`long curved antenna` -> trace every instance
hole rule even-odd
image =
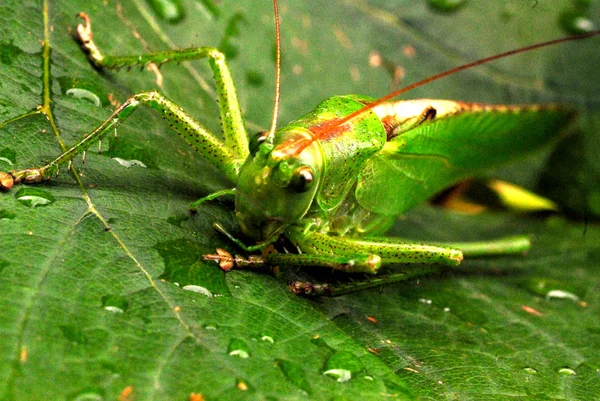
[[[280,91],[281,71],[281,48],[280,27],[278,7],[278,0],[273,0],[276,34],[276,70],[275,89],[275,93],[273,113],[271,125],[266,141],[272,143],[274,139],[275,132],[277,123],[279,106]]]
[[[600,35],[600,31],[596,31],[579,35],[556,39],[545,42],[532,45],[491,56],[468,63],[451,69],[422,80],[402,88],[376,100],[366,105],[360,109],[339,120],[334,120],[329,124],[324,124],[311,130],[313,134],[312,140],[301,141],[291,144],[288,149],[279,149],[289,157],[296,156],[305,148],[315,141],[356,117],[382,103],[411,90],[429,83],[470,68],[496,60],[517,54],[565,42],[579,40],[598,35]]]

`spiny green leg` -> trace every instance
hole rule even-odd
[[[442,263],[448,265],[456,265],[462,260],[462,256],[458,258],[458,254],[469,257],[520,254],[528,250],[530,246],[530,239],[525,236],[516,236],[503,238],[491,241],[469,242],[421,245],[416,243],[402,242],[396,238],[370,238],[366,240],[359,240],[341,237],[331,237],[323,234],[313,233],[303,234],[298,230],[294,235],[301,239],[297,246],[308,251],[327,252],[327,247],[337,255],[355,252],[369,252],[378,254],[382,258],[381,264],[414,262],[433,263]],[[295,294],[308,296],[319,296],[323,295],[334,296],[402,281],[423,275],[440,272],[444,267],[430,264],[411,267],[409,271],[371,278],[346,284],[316,284],[299,281],[290,282],[290,286]],[[413,258],[416,250],[418,259]]]
[[[146,104],[154,109],[158,110],[169,123],[190,145],[195,147],[207,160],[217,167],[230,179],[235,182],[237,178],[237,169],[240,163],[234,157],[230,149],[217,139],[205,128],[181,108],[157,92],[139,93],[131,97],[125,102],[103,123],[94,131],[68,150],[46,165],[41,167],[15,171],[8,173],[16,183],[34,183],[46,180],[58,172],[60,166],[70,161],[78,154],[86,150],[93,142],[101,140],[107,134],[111,133],[141,105]],[[12,184],[4,188],[10,188]]]
[[[531,241],[529,236],[523,235],[518,235],[483,241],[469,242],[429,243],[427,244],[448,248],[453,248],[461,251],[466,258],[483,257],[507,255],[516,255],[525,253],[531,248]],[[384,243],[397,243],[400,241],[406,244],[411,243],[418,244],[415,242],[398,238],[380,237],[370,237],[369,240]]]
[[[455,248],[402,242],[390,238],[377,240],[371,239],[359,239],[344,237],[336,237],[314,232],[304,232],[300,228],[291,230],[288,234],[289,238],[304,253],[296,256],[309,258],[317,255],[322,258],[336,258],[345,257],[354,259],[366,255],[372,260],[379,259],[377,263],[365,264],[372,269],[361,270],[357,269],[347,270],[353,272],[376,273],[380,266],[384,264],[405,263],[420,263],[403,272],[342,285],[316,284],[305,282],[291,282],[290,286],[295,294],[310,296],[329,295],[333,296],[382,285],[406,280],[414,277],[437,272],[443,268],[439,264],[454,266],[458,265],[463,259],[463,255],[461,251]]]
[[[468,242],[459,242],[438,244],[441,246],[453,247],[462,251],[465,257],[469,258],[474,257],[481,257],[522,254],[528,251],[532,245],[529,237],[524,235],[516,236],[506,237],[488,241]]]
[[[305,232],[299,228],[291,228],[286,235],[304,254],[329,255],[334,255],[352,258],[358,255],[376,255],[381,258],[382,264],[399,263],[436,263],[454,266],[458,265],[463,259],[463,254],[459,249],[443,246],[423,244],[411,242],[404,242],[400,240],[391,238],[363,239],[338,236],[332,236],[316,232]],[[376,273],[377,269],[374,269],[363,273]]]
[[[383,264],[402,263],[435,263],[455,266],[459,264],[463,257],[461,250],[438,246],[410,243],[388,242],[365,240],[346,237],[337,237],[315,232],[304,233],[300,228],[292,228],[285,235],[297,246],[301,253],[297,254],[272,253],[262,256],[262,263],[266,265],[280,265],[304,267],[309,266],[330,268],[350,273],[360,273],[375,274]],[[245,267],[244,263],[238,263],[238,267]],[[259,263],[255,258],[253,264]]]
[[[231,189],[228,189],[215,192],[208,195],[194,202],[190,205],[190,211],[194,212],[195,211],[196,211],[201,204],[205,202],[210,201],[222,196],[229,195],[235,195],[235,188]]]
[[[231,151],[233,158],[237,161],[243,162],[249,154],[247,133],[244,124],[232,77],[226,63],[224,55],[217,48],[205,47],[171,50],[159,52],[128,56],[116,56],[104,55],[94,43],[90,19],[84,12],[78,15],[85,21],[85,25],[81,24],[77,26],[77,34],[83,48],[91,62],[98,68],[111,69],[117,69],[122,67],[145,66],[151,63],[155,63],[159,66],[168,62],[176,62],[189,61],[204,58],[208,58],[215,80],[225,143]]]

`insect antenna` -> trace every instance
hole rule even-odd
[[[588,38],[593,36],[600,35],[600,31],[595,31],[574,36],[565,37],[523,47],[480,59],[451,69],[419,81],[399,89],[368,104],[356,111],[338,120],[334,120],[329,124],[323,124],[322,126],[312,129],[313,137],[311,140],[303,141],[295,146],[291,149],[286,149],[286,153],[291,157],[296,156],[300,153],[313,142],[328,134],[337,128],[365,112],[391,99],[411,90],[429,83],[457,73],[492,61],[556,44]]]
[[[274,138],[277,122],[279,106],[280,91],[281,71],[281,48],[280,27],[278,7],[278,3],[277,0],[273,0],[275,22],[276,36],[276,61],[275,92],[273,113],[271,125],[266,141],[272,143]]]

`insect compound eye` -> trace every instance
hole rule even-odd
[[[259,132],[250,138],[249,145],[249,149],[251,154],[254,155],[258,152],[259,149],[261,144],[265,142],[268,136],[268,131],[263,131]]]
[[[301,166],[296,169],[293,174],[290,182],[289,187],[298,193],[306,192],[311,188],[314,182],[314,176],[312,168],[309,166]]]

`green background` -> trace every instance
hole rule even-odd
[[[231,187],[215,169],[202,161],[151,110],[140,111],[119,129],[119,138],[104,144],[102,156],[91,148],[84,166],[77,160],[78,183],[64,169],[56,180],[25,190],[17,187],[0,195],[0,400],[148,400],[187,400],[192,392],[208,399],[414,399],[433,400],[596,399],[600,393],[599,261],[600,257],[600,163],[596,153],[600,146],[600,39],[596,38],[524,54],[453,76],[411,92],[408,96],[504,103],[558,102],[575,105],[581,113],[569,136],[544,153],[496,171],[492,175],[532,188],[560,202],[567,215],[544,218],[497,213],[470,217],[424,206],[399,219],[392,234],[423,240],[474,240],[518,233],[532,233],[535,243],[528,256],[469,261],[459,271],[332,299],[307,300],[291,294],[284,279],[248,272],[222,273],[215,264],[204,264],[199,257],[219,247],[236,250],[210,227],[215,220],[235,230],[231,201],[204,204],[196,216],[188,214],[189,203],[215,190]],[[215,12],[203,2],[183,1],[184,16],[177,24],[165,21],[145,1],[4,1],[0,5],[0,170],[38,166],[60,152],[59,141],[72,144],[108,117],[114,105],[136,92],[159,89],[218,133],[219,124],[212,79],[206,61],[162,66],[162,86],[153,71],[99,72],[92,68],[70,35],[80,10],[91,15],[98,44],[109,53],[120,54],[189,46],[216,45],[227,53],[250,132],[266,128],[272,115],[274,29],[270,1],[222,1]],[[452,13],[439,12],[420,1],[282,1],[283,69],[281,123],[296,118],[330,95],[355,93],[379,97],[397,87],[475,59],[568,34],[558,20],[576,4],[562,1],[470,1]],[[600,6],[579,1],[578,12],[599,24]],[[96,93],[103,106],[65,94],[72,87]],[[322,373],[333,368],[352,371],[351,379],[342,383]],[[544,297],[550,289],[575,293],[582,302]],[[141,160],[148,168],[120,166],[112,157]],[[30,194],[53,202],[45,206],[31,207],[22,198]],[[203,286],[214,296],[183,290],[186,285]],[[48,115],[34,110],[46,99]],[[394,80],[394,71],[403,71],[404,81]],[[380,54],[382,67],[368,64]]]

